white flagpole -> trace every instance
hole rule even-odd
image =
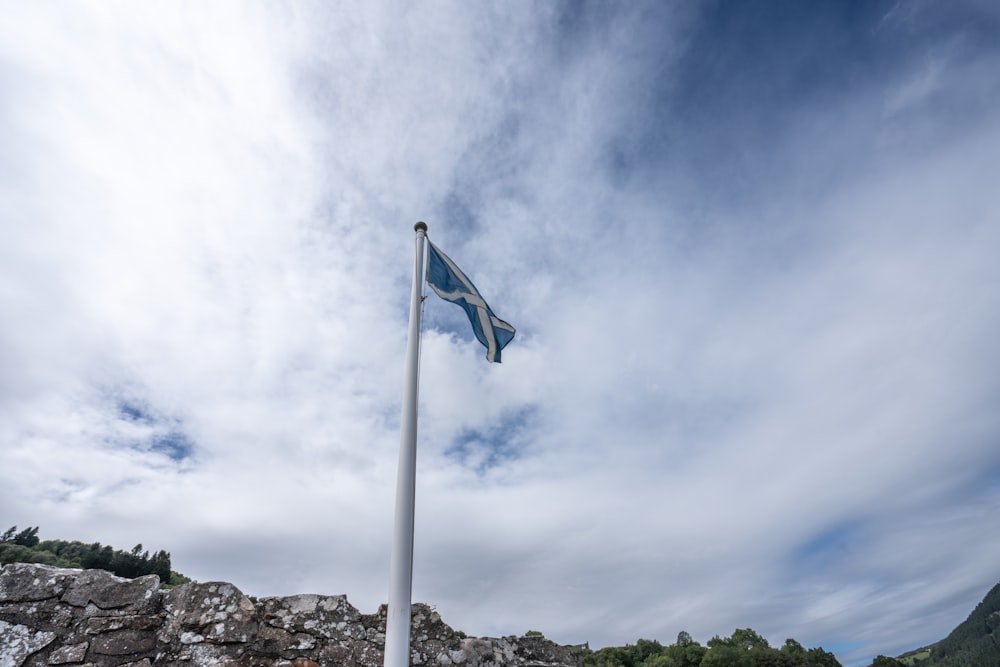
[[[414,530],[416,444],[417,430],[418,373],[422,288],[424,277],[424,250],[427,228],[425,222],[417,222],[414,227],[416,234],[416,252],[413,277],[404,383],[404,394],[401,419],[401,433],[396,496],[394,528],[390,570],[390,578],[384,660],[384,667],[409,667],[409,658]]]

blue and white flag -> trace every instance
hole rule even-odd
[[[514,337],[515,329],[508,323],[496,317],[475,286],[453,261],[428,240],[429,258],[427,273],[427,281],[439,297],[463,307],[467,313],[476,337],[487,349],[487,359],[492,362],[501,362],[501,351]]]

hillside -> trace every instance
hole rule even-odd
[[[992,588],[964,622],[957,626],[945,639],[922,650],[901,656],[901,660],[908,664],[920,667],[1000,667],[1000,583]]]

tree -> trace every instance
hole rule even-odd
[[[156,574],[159,578],[161,582],[166,583],[170,580],[171,565],[170,554],[164,550],[160,550],[153,555],[149,562],[149,567],[152,574]]]
[[[17,526],[15,525],[4,532],[0,538],[0,543],[6,543],[12,541],[13,537],[17,530]]]
[[[660,655],[664,653],[664,647],[657,640],[649,640],[639,638],[635,645],[626,647],[627,658],[630,665],[635,667],[639,667],[651,658]]]
[[[932,647],[930,656],[927,662],[932,665],[945,665],[949,667],[963,667],[967,665],[978,667],[1000,667],[1000,640],[998,630],[1000,623],[1000,584],[996,584],[964,621],[960,624],[945,638]]]
[[[905,664],[893,658],[882,655],[878,655],[874,660],[871,667],[904,667]]]
[[[792,638],[787,638],[784,645],[780,650],[787,655],[800,659],[804,659],[807,654],[806,649],[799,642]]]
[[[750,652],[726,643],[716,637],[709,641],[709,647],[701,662],[701,667],[754,667],[754,663],[751,657]]]
[[[735,630],[729,641],[734,645],[746,649],[744,650],[765,649],[769,648],[769,644],[766,639],[750,628]]]
[[[806,664],[812,667],[842,667],[836,658],[834,654],[826,651],[820,647],[817,647],[808,649],[806,657]]]
[[[627,657],[624,649],[620,647],[605,647],[585,657],[585,665],[588,667],[633,667],[627,661]]]
[[[699,667],[842,667],[833,655],[820,648],[806,649],[794,639],[787,639],[781,650],[770,647],[766,639],[750,628],[736,630],[731,637],[725,638],[715,637],[708,642],[709,649]]]
[[[4,543],[0,545],[0,564],[4,565],[18,562],[31,563],[37,563],[49,565],[57,565],[58,561],[57,557],[49,552],[37,551],[25,546],[13,543]]]
[[[96,542],[90,545],[88,549],[81,557],[81,567],[87,569],[102,569],[110,571],[111,567],[111,563],[115,552],[111,546],[102,546],[100,543]]]
[[[698,667],[701,665],[707,649],[691,639],[690,643],[684,644],[678,643],[665,648],[665,654],[672,658],[677,667]]]
[[[37,535],[39,529],[37,526],[27,528],[15,535],[13,539],[14,544],[15,544],[31,548],[35,547],[40,541]]]
[[[643,663],[642,667],[681,667],[674,658],[667,654],[660,654],[649,658]]]

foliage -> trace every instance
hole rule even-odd
[[[663,646],[654,640],[639,639],[634,646],[608,647],[589,653],[585,658],[585,667],[841,667],[834,654],[817,647],[807,649],[794,639],[788,638],[780,649],[772,648],[766,639],[750,628],[736,629],[730,637],[714,636],[704,647],[694,641],[689,633],[681,631],[674,645]],[[931,646],[915,650],[898,658],[879,655],[870,667],[1000,667],[1000,584],[996,584],[962,624],[957,627],[946,639]]]
[[[161,579],[161,587],[172,588],[192,581],[192,579],[174,571],[171,570],[169,582],[163,582]]]
[[[955,628],[945,639],[933,646],[929,660],[920,664],[954,667],[974,666],[979,667],[1000,667],[1000,598],[1000,583],[992,588],[964,622]]]
[[[16,534],[13,539],[15,544],[31,548],[35,547],[39,542],[37,535],[39,528],[37,527],[30,527]],[[16,529],[16,525],[12,528]]]
[[[60,565],[59,559],[48,552],[37,551],[25,546],[16,544],[12,542],[0,543],[0,564],[4,565],[19,562],[37,563],[58,566]]]
[[[0,536],[0,544],[12,544],[32,548],[36,546],[39,542],[37,535],[39,527],[29,527],[17,533],[17,525],[10,528]]]
[[[879,656],[871,667],[887,667],[893,665],[899,665],[917,667],[1000,667],[1000,584],[996,584],[970,614],[966,620],[955,628],[945,639],[930,646],[910,652],[896,659]]]
[[[151,555],[140,543],[128,552],[115,549],[97,542],[88,544],[77,541],[53,540],[40,541],[37,536],[38,526],[18,532],[14,525],[0,536],[0,563],[5,564],[20,562],[40,563],[60,567],[107,570],[120,577],[133,578],[155,573],[163,585],[174,586],[191,580],[171,570],[170,554],[162,549]]]
[[[772,648],[765,638],[752,629],[737,629],[730,637],[713,637],[706,648],[695,642],[687,632],[680,632],[676,644],[665,646],[654,640],[639,639],[636,644],[623,647],[606,647],[585,656],[585,667],[841,667],[834,655],[820,648],[806,649],[794,639],[788,639],[781,649]]]

